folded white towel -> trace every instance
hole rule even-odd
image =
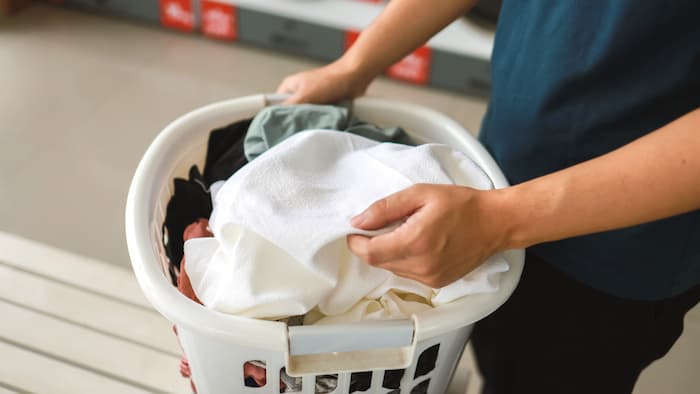
[[[498,273],[508,270],[508,263],[498,254],[467,276],[441,289],[433,289],[416,281],[399,277],[388,271],[365,264],[350,252],[346,244],[346,235],[353,233],[377,234],[354,229],[349,220],[375,201],[417,183],[458,184],[480,189],[493,188],[488,176],[463,153],[444,145],[428,144],[415,147],[389,143],[380,143],[352,134],[323,130],[314,130],[296,134],[243,167],[222,185],[215,185],[210,227],[215,237],[189,240],[185,243],[186,269],[198,298],[208,307],[223,312],[258,318],[276,318],[307,313],[314,308],[329,322],[382,318],[397,318],[471,294],[497,291]]]

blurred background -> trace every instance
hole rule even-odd
[[[180,350],[168,324],[143,298],[131,272],[124,234],[124,207],[129,184],[139,160],[159,131],[175,118],[195,108],[224,99],[274,91],[284,76],[320,65],[337,58],[382,9],[382,2],[351,0],[302,1],[264,0],[86,0],[26,1],[0,0],[0,247],[0,392],[190,392],[189,384],[177,373]],[[451,116],[476,135],[487,104],[489,88],[488,62],[496,21],[499,1],[484,1],[473,15],[458,20],[371,85],[368,94],[421,104]],[[656,363],[644,373],[634,393],[697,393],[695,372],[700,362],[700,312],[697,308],[688,314],[684,335],[665,359]],[[478,377],[467,351],[451,389],[455,393],[476,393]]]

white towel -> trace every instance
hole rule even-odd
[[[193,239],[185,243],[186,268],[196,294],[207,307],[223,312],[258,318],[276,318],[307,313],[314,308],[328,322],[343,322],[366,319],[409,317],[413,313],[471,294],[497,291],[498,273],[508,270],[508,263],[497,254],[467,276],[441,289],[433,289],[416,281],[399,277],[386,270],[367,265],[348,250],[345,237],[352,233],[378,234],[374,232],[359,231],[350,225],[350,219],[375,201],[417,183],[458,184],[480,189],[491,189],[492,185],[487,175],[463,153],[441,144],[427,144],[416,147],[389,143],[380,143],[352,134],[323,130],[300,132],[268,151],[242,168],[223,184],[215,186],[210,226],[215,238]]]

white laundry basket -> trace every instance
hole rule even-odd
[[[524,251],[515,250],[504,253],[512,268],[501,276],[499,292],[489,294],[472,295],[414,316],[412,320],[370,322],[335,326],[309,326],[287,327],[284,323],[244,318],[209,310],[183,296],[172,285],[161,267],[168,262],[161,241],[165,209],[172,192],[171,186],[173,177],[184,177],[192,164],[203,165],[209,132],[213,129],[254,115],[265,106],[280,101],[278,96],[255,95],[211,104],[184,115],[167,126],[151,144],[138,166],[131,185],[126,206],[126,233],[129,252],[136,277],[147,298],[159,312],[177,325],[180,342],[189,360],[193,378],[199,394],[280,393],[279,379],[282,367],[292,376],[302,376],[301,393],[314,394],[316,376],[323,374],[337,374],[337,386],[333,394],[350,393],[351,373],[364,371],[364,378],[371,374],[369,387],[362,387],[362,393],[418,393],[441,394],[446,391],[474,323],[492,312],[505,302],[515,288],[523,268]],[[450,118],[421,106],[382,99],[365,97],[354,101],[354,114],[362,120],[385,126],[401,126],[417,142],[437,142],[447,144],[463,151],[485,170],[497,188],[508,186],[504,176],[486,150],[462,127]],[[245,387],[243,364],[254,360],[265,361],[267,368],[267,384],[261,388]],[[400,377],[400,387],[385,383],[385,371]]]

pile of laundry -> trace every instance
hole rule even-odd
[[[288,325],[329,324],[368,320],[405,318],[467,295],[497,291],[499,274],[508,270],[508,262],[497,254],[471,273],[443,288],[436,289],[364,263],[347,249],[346,238],[349,234],[377,235],[389,231],[397,225],[371,232],[352,228],[349,220],[375,201],[418,183],[455,184],[486,190],[493,187],[487,175],[463,153],[441,144],[413,145],[404,131],[398,127],[383,128],[358,120],[344,107],[304,104],[266,107],[251,120],[241,121],[210,132],[203,175],[195,165],[190,170],[189,179],[174,179],[174,195],[168,204],[164,226],[164,245],[171,264],[166,268],[182,293],[210,309],[246,317],[285,321]],[[264,365],[246,363],[246,385],[264,385]],[[294,380],[283,375],[281,386],[292,389]],[[181,373],[189,376],[189,367],[183,359]],[[321,387],[316,387],[317,393],[330,392]]]

